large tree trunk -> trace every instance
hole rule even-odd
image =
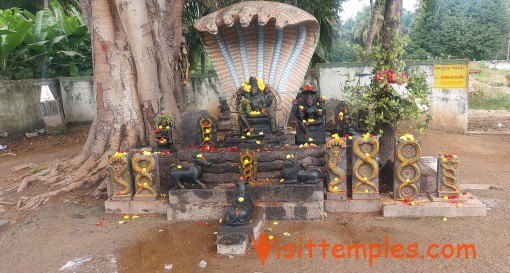
[[[93,43],[94,81],[97,103],[97,116],[91,127],[88,138],[82,152],[70,163],[79,167],[72,176],[61,183],[62,188],[56,191],[37,196],[25,203],[24,207],[32,207],[42,204],[47,198],[64,191],[96,185],[107,176],[106,159],[108,151],[132,148],[153,144],[155,139],[153,129],[155,125],[154,119],[157,113],[164,111],[175,117],[174,138],[180,139],[181,110],[182,101],[181,90],[181,82],[177,72],[180,42],[182,33],[181,20],[184,0],[81,0],[80,4],[88,21]]]
[[[384,14],[383,37],[382,45],[383,51],[383,64],[395,70],[399,56],[395,56],[394,54],[386,54],[392,51],[396,35],[398,36],[400,8],[400,0],[386,0]],[[387,186],[391,188],[392,186],[390,182],[393,181],[394,171],[394,161],[395,139],[395,131],[394,124],[381,124],[375,131],[383,130],[383,133],[380,139],[380,163],[382,167],[381,172],[382,181],[387,181]],[[392,92],[383,92],[383,95],[390,95],[391,97]]]
[[[367,39],[365,45],[365,50],[366,52],[370,52],[372,48],[373,40],[374,39],[377,28],[378,20],[380,11],[381,3],[382,0],[376,0],[374,5],[373,6],[372,10],[371,19],[367,36]],[[372,6],[372,0],[371,2],[371,8]]]

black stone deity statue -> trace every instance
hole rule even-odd
[[[253,132],[257,131],[266,134],[271,134],[271,117],[267,110],[272,104],[274,95],[270,89],[264,84],[262,80],[255,77],[250,77],[237,92],[237,98],[238,110],[242,127],[242,131],[248,131]]]
[[[237,193],[233,200],[232,204],[228,209],[221,223],[228,226],[241,226],[245,225],[249,223],[250,217],[253,211],[253,201],[252,197],[248,194],[246,190],[246,186],[248,183],[246,179],[240,179],[237,183]]]
[[[296,129],[296,144],[312,143],[317,144],[324,144],[326,136],[325,119],[325,98],[320,96],[311,86],[306,85],[293,101],[293,105],[291,110],[298,122],[298,125]]]

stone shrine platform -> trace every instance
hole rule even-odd
[[[486,216],[486,205],[484,204],[469,192],[456,198],[447,200],[431,196],[429,197],[421,197],[417,198],[412,202],[395,201],[391,198],[387,197],[382,199],[382,211],[384,217],[454,217],[477,216]]]

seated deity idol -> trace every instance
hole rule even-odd
[[[162,112],[156,116],[155,120],[156,126],[155,132],[155,136],[157,140],[156,145],[159,150],[167,150],[172,151],[174,150],[172,136],[173,118],[167,113]]]
[[[293,101],[293,105],[291,111],[298,121],[298,125],[296,129],[296,144],[303,144],[307,143],[320,144],[324,144],[326,136],[325,119],[325,97],[321,98],[311,86],[306,85]]]
[[[271,134],[271,118],[268,109],[272,104],[274,96],[272,92],[264,83],[261,79],[254,77],[250,77],[237,92],[237,105],[243,132],[251,132],[256,133]]]

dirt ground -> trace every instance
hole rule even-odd
[[[41,185],[34,185],[19,194],[7,191],[18,183],[21,177],[38,170],[34,166],[13,173],[12,168],[29,163],[34,163],[44,167],[55,161],[78,153],[87,136],[87,126],[71,127],[68,134],[61,136],[49,136],[27,139],[21,142],[9,144],[8,151],[0,151],[0,168],[2,172],[0,183],[0,272],[284,272],[492,272],[509,272],[510,260],[508,253],[510,246],[510,165],[509,161],[510,135],[466,135],[429,131],[422,139],[423,155],[457,154],[461,160],[460,175],[462,183],[495,185],[491,189],[470,191],[489,205],[488,217],[464,218],[450,218],[445,221],[441,218],[409,218],[389,219],[377,214],[329,214],[324,221],[279,221],[277,225],[265,223],[272,228],[270,234],[281,239],[281,244],[311,239],[315,242],[326,240],[329,244],[366,243],[384,243],[386,235],[391,244],[419,243],[419,253],[425,253],[428,245],[435,243],[439,245],[473,243],[476,247],[476,259],[438,259],[423,258],[412,259],[378,258],[370,268],[368,260],[351,258],[337,259],[330,256],[324,259],[314,251],[314,259],[277,259],[274,252],[270,254],[266,264],[262,266],[253,247],[243,256],[218,256],[215,252],[215,240],[216,222],[204,223],[189,222],[183,223],[168,223],[164,216],[143,216],[125,219],[123,215],[105,214],[102,201],[86,197],[89,192],[76,192],[53,198],[49,204],[32,211],[16,211],[16,200],[25,195],[46,189]],[[208,265],[202,269],[197,266],[203,259]],[[172,266],[172,270],[166,270],[164,265]]]

